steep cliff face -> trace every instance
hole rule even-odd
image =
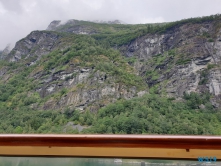
[[[23,93],[36,99],[36,102],[29,102],[28,107],[39,110],[62,110],[67,107],[75,109],[96,111],[100,108],[121,99],[130,99],[137,96],[141,96],[150,91],[169,97],[182,98],[184,94],[194,92],[202,94],[209,92],[211,95],[211,102],[214,107],[221,108],[221,72],[220,68],[221,58],[221,25],[220,16],[215,19],[195,22],[185,22],[164,28],[164,25],[152,25],[157,30],[148,30],[150,25],[135,25],[99,24],[75,20],[70,20],[65,23],[58,21],[54,21],[48,26],[47,31],[34,31],[22,40],[18,41],[12,51],[4,58],[9,62],[14,62],[4,66],[0,66],[0,71],[1,83],[9,83],[17,74],[27,70],[27,73],[21,75],[30,82],[30,87],[27,91],[23,89]],[[13,100],[11,100],[7,105],[13,105]],[[18,67],[10,67],[16,64]],[[114,49],[110,47],[114,45]]]
[[[43,55],[45,55],[52,51],[54,48],[58,47],[57,44],[61,36],[60,36],[56,33],[50,32],[46,32],[34,31],[25,38],[16,43],[15,47],[13,49],[10,54],[6,57],[10,62],[15,62],[22,59],[26,59],[31,56],[34,57],[35,55],[37,60],[38,59]]]
[[[139,92],[137,86],[128,86],[121,83],[117,83],[115,77],[108,74],[92,68],[88,68],[71,66],[70,65],[69,69],[50,73],[48,76],[43,73],[37,73],[31,76],[31,77],[41,81],[41,86],[36,90],[42,98],[47,98],[45,97],[51,96],[40,108],[46,110],[50,109],[57,110],[67,107],[72,108],[76,108],[80,110],[88,109],[92,111],[96,111],[100,108],[121,98],[128,99],[132,98],[138,95]]]
[[[221,21],[208,21],[202,23],[186,24],[174,27],[164,33],[158,34],[148,34],[136,39],[128,45],[123,46],[120,48],[122,53],[127,57],[136,57],[138,60],[134,66],[141,76],[145,77],[149,87],[157,86],[160,92],[164,91],[169,96],[182,97],[185,92],[188,93],[193,92],[202,93],[209,92],[214,96],[213,101],[213,106],[220,106],[220,100],[218,96],[220,96],[220,78],[221,42],[220,38],[221,34]]]
[[[182,53],[196,59],[199,59],[206,56],[212,56],[213,60],[215,63],[220,61],[220,28],[217,22],[207,22],[199,24],[200,23],[190,24],[186,24],[179,26],[173,27],[164,33],[148,34],[144,36],[140,37],[136,39],[128,45],[121,48],[124,54],[129,57],[134,56],[138,57],[140,59],[148,59],[153,56],[158,54],[162,54],[169,50],[175,49],[179,49],[179,53],[178,51],[177,54]]]
[[[74,109],[96,111],[100,108],[119,99],[130,99],[136,96],[141,96],[146,93],[147,86],[140,77],[136,75],[136,71],[132,68],[118,52],[110,48],[108,49],[104,49],[98,45],[94,39],[89,36],[71,34],[73,35],[47,31],[34,31],[25,38],[16,43],[16,46],[6,58],[6,60],[10,62],[8,65],[0,67],[0,72],[1,82],[5,84],[9,83],[11,79],[15,78],[17,74],[21,73],[23,78],[30,81],[31,89],[22,90],[22,92],[34,100],[28,104],[30,108],[40,110],[63,110],[67,108]],[[9,65],[19,65],[16,67],[12,67]],[[19,93],[14,96],[19,98]],[[12,105],[17,104],[12,101]],[[20,84],[16,85],[20,88]],[[28,72],[22,75],[26,71]]]
[[[217,134],[221,133],[221,45],[221,15],[189,19],[171,23],[135,25],[129,25],[106,23],[94,23],[85,21],[71,20],[65,23],[58,21],[53,21],[46,31],[33,31],[26,37],[18,41],[10,53],[0,55],[0,133],[76,133],[80,132],[91,133],[164,134]]]

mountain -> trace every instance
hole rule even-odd
[[[104,27],[106,28],[106,27],[110,28],[109,26],[110,24],[114,24],[115,26],[118,24],[122,24],[124,23],[119,20],[109,21],[96,20],[91,22],[89,21],[81,21],[73,19],[65,21],[58,20],[55,20],[50,23],[46,30],[52,31],[67,32],[72,32],[78,34],[91,34],[98,33],[102,32],[100,30],[101,27],[103,30],[102,26],[99,26],[99,24],[108,24]]]
[[[11,49],[10,44],[9,44],[1,51],[0,52],[0,59],[3,59],[10,53]]]
[[[0,132],[28,133],[32,132],[43,133],[47,132],[58,133],[126,133],[130,134],[139,133],[176,134],[219,134],[221,126],[221,73],[220,67],[221,49],[221,15],[215,15],[207,17],[193,18],[169,23],[132,25],[113,23],[99,23],[75,20],[70,20],[66,22],[52,21],[46,31],[33,31],[26,37],[17,42],[14,48],[0,62],[0,97],[1,123]]]
[[[125,23],[119,20],[107,21],[100,20],[88,21],[81,21],[73,19],[70,20],[65,21],[59,20],[55,20],[50,23],[46,30],[53,31],[61,31],[65,29],[66,32],[73,32],[79,34],[84,34],[93,33],[88,30],[94,26],[97,26],[97,24],[125,24]],[[94,33],[96,32],[95,30]]]
[[[124,22],[119,20],[107,21],[99,20],[96,20],[92,21],[92,22],[104,24],[127,24]]]

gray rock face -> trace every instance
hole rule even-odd
[[[209,89],[210,93],[215,94],[213,95],[217,96],[221,94],[221,71],[219,70],[212,70],[209,75]]]
[[[155,71],[159,74],[157,79],[153,79],[147,78],[146,83],[151,87],[157,84],[160,85],[158,89],[160,91],[167,91],[168,96],[181,97],[185,91],[186,93],[195,92],[199,93],[208,92],[215,96],[212,101],[217,104],[220,100],[218,96],[221,95],[221,72],[220,68],[216,68],[215,70],[207,69],[209,64],[213,64],[220,65],[221,55],[221,29],[219,29],[214,38],[214,41],[209,41],[203,34],[214,34],[215,28],[212,23],[204,23],[202,24],[195,24],[183,25],[172,29],[163,34],[146,34],[148,35],[136,39],[128,45],[122,46],[120,49],[124,56],[129,57],[136,57],[140,60],[134,64],[134,66],[140,75],[143,77],[147,70]],[[174,50],[174,55],[169,58],[167,58],[160,64],[151,63],[154,56],[161,54],[161,57],[169,54],[170,50]],[[180,59],[184,56],[187,61],[183,62],[181,64],[177,63],[176,57]],[[204,79],[202,75],[203,72],[208,72]]]
[[[18,61],[22,58],[27,58],[31,56],[37,56],[38,58],[38,59],[43,55],[47,54],[51,51],[56,47],[56,42],[59,40],[60,36],[56,33],[50,32],[46,32],[34,31],[25,38],[17,42],[15,46],[12,50],[7,58],[10,62],[14,62]]]
[[[197,87],[200,80],[199,78],[200,76],[197,72],[197,71],[206,67],[205,65],[200,67],[198,66],[193,62],[192,63],[184,66],[180,66],[176,68],[177,69],[172,72],[174,72],[172,76],[169,79],[167,86],[167,91],[170,96],[175,96],[173,95],[177,96],[175,97],[182,96],[184,92],[195,92],[197,91]]]
[[[124,55],[128,57],[135,56],[139,58],[140,59],[144,59],[146,60],[150,58],[155,55],[164,53],[164,52],[175,48],[179,48],[191,43],[193,44],[189,50],[182,50],[184,51],[188,51],[191,53],[196,53],[196,58],[200,53],[200,56],[207,56],[213,52],[212,50],[207,51],[210,49],[205,46],[206,42],[208,41],[204,38],[199,38],[197,37],[203,34],[202,29],[204,29],[207,31],[211,30],[213,28],[211,24],[200,24],[186,25],[186,24],[180,27],[176,27],[172,30],[168,31],[164,34],[148,34],[145,36],[140,37],[136,39],[128,45],[124,46],[120,48]],[[215,47],[219,48],[219,44],[215,44],[218,45]]]
[[[58,92],[65,88],[70,91],[65,95],[58,101],[54,100],[48,100],[42,107],[42,109],[62,109],[68,106],[72,108],[76,108],[80,110],[85,110],[85,108],[89,109],[92,111],[96,111],[100,108],[118,99],[122,98],[126,99],[130,99],[138,95],[143,95],[147,92],[142,91],[141,93],[137,91],[136,87],[130,87],[123,85],[119,83],[115,83],[115,78],[108,75],[107,73],[98,71],[95,72],[93,68],[77,68],[73,67],[67,74],[67,71],[61,71],[52,73],[45,77],[44,73],[37,73],[31,76],[36,79],[41,80],[41,84],[42,84],[41,88],[35,90],[44,98],[50,95],[55,94],[59,95]]]

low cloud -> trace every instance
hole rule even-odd
[[[42,30],[46,29],[50,22],[54,20],[65,20],[69,19],[88,20],[103,20],[105,21],[118,19],[124,22],[131,24],[175,21],[186,18],[210,15],[220,13],[221,0],[184,0],[186,1],[178,0],[0,0],[0,22],[1,20],[0,29],[0,49],[2,49],[9,43],[14,43],[27,35],[34,30]]]

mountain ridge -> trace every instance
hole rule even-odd
[[[31,32],[28,36],[18,41],[12,51],[0,61],[0,107],[5,114],[10,110],[21,112],[36,111],[36,121],[30,121],[31,130],[25,123],[13,121],[12,128],[23,127],[22,131],[29,131],[43,132],[43,128],[46,124],[45,120],[50,117],[41,114],[54,114],[62,120],[58,124],[60,133],[62,125],[67,127],[66,123],[93,126],[84,132],[104,133],[108,132],[113,133],[170,133],[174,134],[174,132],[187,134],[178,122],[180,118],[174,111],[179,108],[183,117],[186,111],[190,120],[192,116],[197,115],[197,119],[202,123],[198,118],[209,112],[214,119],[214,124],[219,125],[219,114],[221,106],[221,72],[220,68],[221,54],[221,19],[219,15],[200,18],[193,18],[176,22],[159,24],[126,25],[122,24],[101,24],[84,21],[73,20],[66,24],[59,25],[59,21],[50,24],[48,30]],[[193,119],[182,123],[193,123],[197,130],[191,128],[188,133],[197,134],[221,132],[212,127],[211,132],[205,127],[201,130],[197,121]],[[146,121],[144,117],[151,118],[153,114],[160,117],[165,115],[166,119],[162,118],[163,122],[171,123],[165,131],[158,120],[152,124],[147,123],[152,128],[145,128]],[[172,114],[174,114],[179,129],[172,130]],[[69,126],[71,132],[77,132],[73,126]],[[49,121],[52,126],[55,122],[56,117]],[[139,102],[145,105],[140,108],[143,112],[138,109]],[[126,128],[121,126],[121,122],[131,127]],[[133,119],[138,129],[131,124]],[[157,124],[161,126],[160,130],[156,129]],[[135,103],[135,108],[129,103]],[[160,108],[154,101],[159,102]],[[105,128],[98,127],[99,123]],[[175,113],[170,114],[167,109]],[[140,123],[138,117],[142,117]]]

